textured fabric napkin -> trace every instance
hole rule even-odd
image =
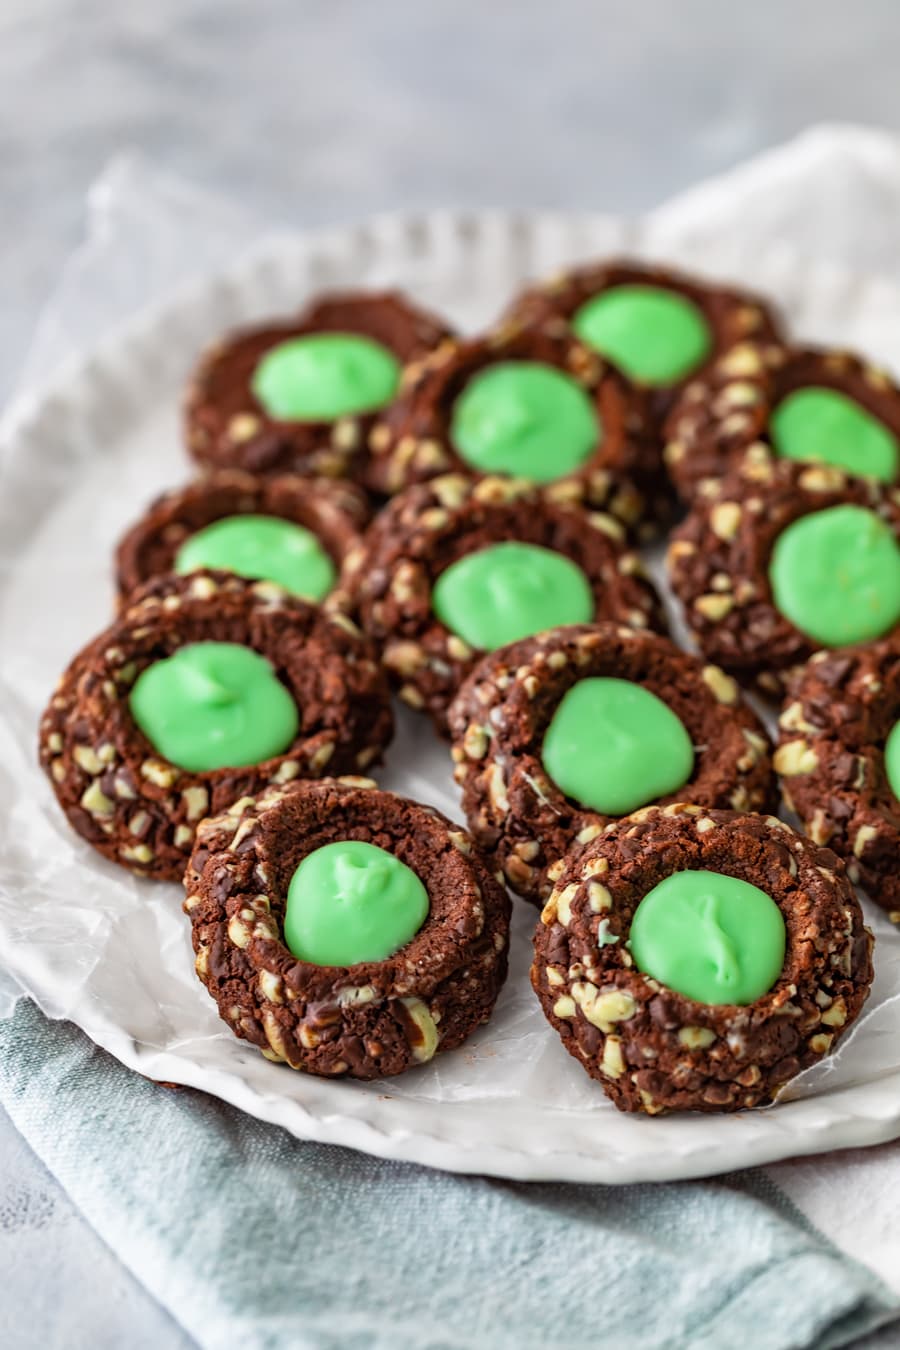
[[[583,1345],[640,1345],[643,1350],[718,1350],[731,1345],[763,1350],[841,1346],[900,1312],[900,1302],[873,1275],[840,1254],[758,1176],[746,1173],[723,1181],[620,1188],[507,1182],[447,1175],[316,1144],[303,1144],[202,1094],[157,1086],[126,1071],[68,1023],[48,1023],[32,1004],[24,1000],[0,1026],[0,1098],[13,1120],[111,1248],[204,1347],[284,1350],[554,1350]]]
[[[302,1144],[196,1092],[171,1092],[130,1074],[65,1023],[49,1023],[30,1002],[4,1009],[0,992],[0,1103],[113,1251],[202,1345],[340,1350],[567,1347],[581,1343],[654,1347],[825,1347],[842,1345],[900,1314],[900,1297],[825,1239],[761,1172],[711,1182],[624,1188],[533,1185],[448,1176],[320,1145]],[[790,147],[722,181],[655,214],[665,234],[731,229],[738,213],[747,236],[780,236],[813,250],[823,222],[854,197],[853,174],[869,177],[886,196],[877,211],[861,213],[834,256],[881,268],[897,241],[877,232],[894,228],[900,203],[900,149],[888,138],[869,137],[864,146],[820,135],[805,147],[809,182],[798,192],[798,161]],[[102,304],[89,309],[66,302],[83,294],[95,247],[109,248],[109,227],[127,235],[146,219],[146,202],[120,189],[135,167],[122,164],[108,175],[94,197],[102,212],[105,194],[117,194],[118,212],[70,268],[40,337],[34,372],[47,372],[56,357],[94,341],[154,291],[179,279],[170,269],[174,251],[192,268],[192,249],[183,246],[181,206],[196,217],[197,200],[182,201],[179,187],[160,179],[152,237],[132,293],[126,275]],[[210,266],[256,228],[215,205],[199,224]]]

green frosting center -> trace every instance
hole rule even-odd
[[[701,1003],[747,1005],[762,997],[778,979],[784,964],[787,931],[779,907],[765,891],[743,880],[708,870],[688,870],[672,874],[654,888],[640,902],[632,920],[629,947],[638,969],[675,991]]]
[[[813,512],[794,521],[776,539],[768,571],[776,607],[796,628],[824,646],[837,647],[871,640],[889,631],[900,619],[900,548],[889,526],[875,513],[858,505],[844,504]]]
[[[258,764],[282,753],[294,741],[299,725],[298,709],[292,697],[277,677],[271,664],[254,650],[236,643],[202,642],[182,647],[171,656],[151,664],[137,677],[129,697],[133,719],[157,752],[167,761],[190,772],[199,773]]]
[[[450,437],[461,458],[481,472],[519,476],[538,482],[551,482],[578,469],[598,447],[602,434],[600,418],[587,394],[574,378],[547,364],[527,361],[508,361],[486,367],[468,382],[452,408]]]
[[[220,568],[246,577],[273,581],[295,594],[318,602],[332,589],[336,575],[335,565],[313,532],[288,520],[264,515],[241,514],[217,520],[189,537],[177,552],[173,569],[179,573],[188,573],[203,568]]]
[[[683,723],[666,703],[639,684],[617,678],[593,677],[580,680],[563,696],[544,736],[542,759],[545,770],[565,795],[596,811],[609,815],[622,815],[681,788],[691,776],[694,760],[693,743]]]
[[[794,460],[822,462],[845,469],[855,474],[892,482],[896,478],[900,459],[900,444],[888,427],[859,404],[842,393],[826,387],[809,387],[799,389],[785,397],[772,412],[770,429],[773,445],[780,456]]]
[[[288,339],[269,349],[258,362],[251,384],[254,395],[270,417],[285,420],[329,420],[382,407],[393,398],[399,385],[401,365],[391,351],[373,339],[355,334],[322,333]]]
[[[340,841],[320,847],[303,859],[290,880],[284,922],[284,940],[294,957],[319,966],[349,966],[360,962],[383,961],[411,940],[426,920],[429,910],[429,896],[418,875],[395,856],[379,847],[359,841]]]
[[[900,799],[900,721],[894,723],[894,725],[886,741],[884,755],[885,770],[890,788],[895,797]]]
[[[558,552],[536,545],[505,541],[484,548],[451,564],[437,579],[432,594],[433,611],[442,624],[474,648],[489,651],[557,625],[588,622],[594,617],[595,603],[588,577],[573,561]]]
[[[684,378],[709,356],[713,343],[711,329],[701,309],[685,296],[666,288],[642,284],[623,284],[609,289],[591,298],[576,311],[572,319],[572,329],[582,341],[609,358],[629,376],[649,385],[665,385]]]

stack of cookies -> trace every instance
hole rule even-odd
[[[538,909],[531,984],[562,1044],[623,1111],[735,1111],[771,1102],[796,1074],[825,1057],[860,1013],[873,979],[872,943],[854,887],[900,922],[900,389],[859,356],[792,345],[776,312],[756,295],[635,262],[590,264],[526,290],[485,335],[464,338],[396,292],[326,295],[299,315],[227,336],[203,358],[187,389],[184,435],[201,476],[153,502],[121,540],[115,561],[118,616],[70,662],[41,722],[40,757],[71,826],[105,858],[150,879],[183,881],[198,973],[231,1030],[273,1060],[320,1075],[372,1078],[399,1073],[459,1045],[491,1015],[507,971],[511,891]],[[468,831],[430,807],[379,789],[371,777],[393,735],[392,690],[448,743]],[[668,577],[697,650],[676,646],[642,551],[667,534]],[[763,716],[781,707],[774,753]],[[800,819],[803,835],[776,814],[780,804]]]

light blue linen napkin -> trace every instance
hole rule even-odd
[[[383,1162],[340,1148],[300,1142],[199,1092],[168,1090],[127,1071],[69,1024],[48,1021],[25,999],[0,1024],[0,1103],[108,1245],[202,1346],[217,1350],[571,1350],[575,1347],[635,1346],[643,1350],[799,1350],[842,1346],[900,1313],[900,1301],[871,1274],[838,1252],[764,1181],[749,1173],[717,1181],[622,1188],[509,1182],[443,1174],[412,1165]]]

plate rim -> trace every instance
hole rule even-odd
[[[496,1106],[459,1100],[444,1102],[354,1092],[353,1085],[302,1077],[309,1086],[309,1104],[276,1091],[265,1094],[247,1080],[238,1061],[227,1070],[179,1058],[172,1050],[149,1049],[88,1003],[63,1014],[106,1051],[135,1072],[206,1091],[262,1120],[282,1126],[298,1138],[349,1146],[380,1157],[406,1160],[455,1172],[482,1173],[514,1179],[628,1183],[713,1175],[738,1168],[847,1147],[878,1144],[900,1136],[900,1070],[838,1091],[733,1116],[669,1116],[649,1123],[661,1146],[650,1149],[599,1147],[595,1150],[522,1148],[511,1121],[502,1122],[490,1142],[455,1128],[461,1114],[479,1122],[498,1112]],[[60,363],[44,384],[15,398],[0,417],[0,481],[16,470],[36,440],[39,451],[43,424],[56,408],[88,403],[112,388],[133,385],[137,353],[186,319],[202,330],[218,299],[241,296],[263,272],[286,264],[311,266],[316,254],[342,256],[360,249],[395,247],[407,237],[454,236],[462,249],[473,249],[484,234],[511,233],[521,240],[541,230],[603,235],[621,231],[621,243],[637,254],[642,252],[640,229],[600,213],[445,209],[392,213],[345,226],[331,226],[310,232],[272,231],[238,254],[232,263],[186,282],[144,307],[95,346]],[[50,1017],[57,1016],[28,953],[13,949],[4,964]],[[529,1110],[555,1123],[602,1119],[580,1109],[557,1110],[532,1105]],[[803,260],[805,275],[847,277],[846,268]],[[665,1139],[686,1134],[674,1124],[693,1126],[698,1141],[691,1147],[666,1148]],[[860,288],[892,286],[900,304],[900,286],[877,274],[860,274]],[[781,267],[791,267],[795,255],[780,245],[771,250]],[[723,1123],[722,1141],[711,1144],[703,1123]],[[125,424],[141,415],[139,403],[119,414]],[[634,1119],[638,1132],[649,1122]]]

